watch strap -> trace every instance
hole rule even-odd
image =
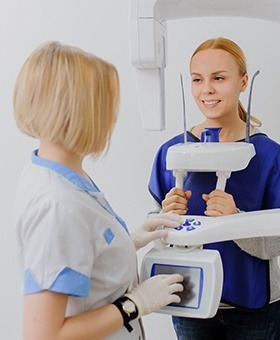
[[[133,329],[129,322],[137,318],[138,314],[138,309],[135,303],[131,299],[126,296],[121,296],[121,297],[115,300],[112,304],[114,304],[119,310],[122,315],[123,319],[123,323],[126,328],[129,332],[132,332]],[[134,305],[135,307],[135,311],[133,312],[126,312],[124,308],[124,304],[127,300],[131,301]]]

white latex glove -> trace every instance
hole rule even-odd
[[[132,290],[130,293],[126,294],[136,305],[138,309],[138,317],[157,311],[171,303],[179,303],[181,299],[174,293],[183,291],[184,288],[181,282],[183,282],[183,276],[179,274],[173,274],[169,275],[162,274],[151,277],[134,288]]]
[[[145,246],[150,242],[154,240],[162,238],[166,236],[168,232],[168,229],[161,229],[164,227],[168,227],[175,228],[181,225],[183,219],[178,215],[171,212],[167,213],[156,214],[148,218],[141,226],[131,233],[132,238],[136,249],[137,250]]]

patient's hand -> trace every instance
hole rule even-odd
[[[219,189],[217,189],[208,194],[203,194],[202,197],[206,202],[206,208],[205,215],[210,216],[220,216],[225,215],[234,214],[238,212],[233,196]]]
[[[189,190],[185,191],[182,189],[174,187],[166,194],[165,198],[162,202],[162,208],[163,212],[172,212],[181,215],[185,215],[187,212],[187,204],[192,194],[193,193]]]

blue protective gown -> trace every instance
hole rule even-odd
[[[262,133],[256,133],[250,137],[250,143],[254,144],[256,154],[251,160],[246,169],[232,173],[226,184],[225,191],[233,196],[237,207],[242,211],[251,211],[280,208],[280,145]],[[270,299],[269,265],[268,260],[263,260],[251,255],[240,249],[234,241],[226,241],[204,245],[204,249],[217,249],[220,253],[222,260],[224,272],[224,281],[221,302],[247,309],[259,309],[267,305]],[[166,155],[168,148],[172,145],[183,142],[183,134],[172,138],[160,147],[155,158],[149,184],[149,192],[160,205],[166,194],[175,186],[175,178],[171,171],[166,170]],[[188,203],[188,215],[203,215],[206,208],[206,203],[202,198],[203,193],[209,193],[215,189],[217,180],[216,173],[197,172],[193,173],[189,172],[184,182],[184,190],[192,190],[192,196]],[[188,142],[197,142],[201,141],[188,131],[187,138]]]

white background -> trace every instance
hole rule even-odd
[[[13,117],[12,98],[14,82],[21,66],[30,53],[40,44],[49,40],[57,40],[63,43],[75,45],[100,56],[116,65],[121,78],[121,110],[108,155],[95,164],[85,162],[85,166],[102,189],[118,214],[124,218],[131,229],[139,225],[150,208],[150,198],[147,188],[148,179],[154,155],[160,144],[175,134],[182,132],[182,107],[179,72],[183,72],[186,91],[186,98],[189,127],[202,120],[202,116],[195,107],[189,90],[188,61],[195,47],[204,40],[212,37],[223,36],[233,39],[241,46],[247,56],[250,76],[258,69],[262,72],[255,80],[252,108],[252,113],[262,120],[264,131],[279,142],[280,138],[279,125],[279,108],[280,50],[279,46],[280,24],[258,20],[230,18],[204,18],[172,21],[168,22],[168,63],[166,71],[166,93],[167,129],[162,132],[151,132],[142,130],[134,77],[134,70],[130,61],[129,22],[129,0],[0,0],[0,152],[1,156],[0,255],[0,339],[21,339],[21,323],[22,301],[19,275],[15,250],[14,233],[11,222],[13,199],[17,181],[22,168],[29,159],[31,151],[38,146],[37,141],[24,136],[16,127]],[[169,315],[153,314],[144,318],[148,340],[175,339]],[[243,103],[247,106],[248,90],[242,97]],[[138,255],[140,261],[145,250]]]

